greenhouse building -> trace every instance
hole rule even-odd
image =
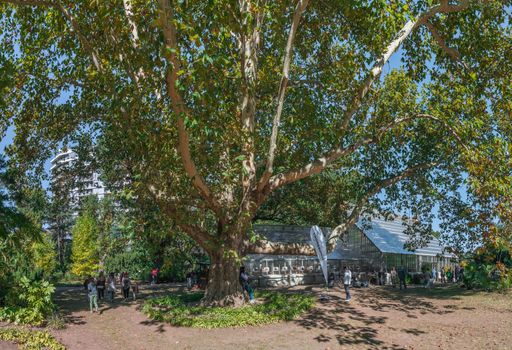
[[[338,242],[335,249],[328,254],[329,273],[338,276],[344,266],[349,266],[353,272],[370,275],[389,271],[393,268],[403,266],[410,274],[419,273],[423,267],[430,269],[434,266],[438,269],[448,265],[454,265],[454,256],[446,252],[438,240],[434,238],[424,247],[411,250],[406,248],[409,237],[405,232],[406,227],[401,219],[387,220],[373,218],[370,222],[360,221],[345,233]],[[317,256],[276,255],[263,255],[250,255],[246,263],[246,267],[251,276],[258,281],[258,285],[269,286],[323,283],[324,279]],[[308,243],[310,238],[309,227],[278,225],[255,225],[255,231],[270,240],[287,243]],[[321,228],[327,238],[330,234],[330,228]]]

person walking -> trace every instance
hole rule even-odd
[[[97,293],[98,295],[97,291],[96,284],[93,278],[90,278],[87,286],[90,308],[90,312],[93,313],[93,306],[95,307],[95,311],[98,312]]]
[[[126,271],[123,275],[122,281],[121,286],[122,284],[123,296],[123,297],[125,301],[129,298],[129,294],[131,286],[131,281],[127,272]]]
[[[106,279],[103,271],[100,271],[99,276],[96,282],[97,292],[98,290],[98,299],[100,302],[103,298],[104,300],[104,295],[105,289]]]
[[[399,288],[401,290],[403,284],[403,288],[405,291],[406,287],[406,274],[405,270],[403,266],[400,266],[399,270],[398,270]]]
[[[110,302],[112,303],[114,299],[115,291],[116,293],[116,288],[115,281],[116,281],[114,273],[110,273],[107,282],[107,291],[109,299]]]
[[[345,301],[348,302],[351,300],[350,288],[352,276],[352,274],[350,270],[346,265],[344,268],[344,275],[343,280],[346,297]]]
[[[433,266],[431,271],[431,275],[432,283],[436,282],[437,276],[437,271],[435,266]]]
[[[245,272],[245,268],[243,265],[240,269],[239,279],[242,286],[243,290],[247,292],[249,296],[249,301],[250,303],[254,303],[254,293],[252,288],[249,283],[249,277]]]

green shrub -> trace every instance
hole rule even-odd
[[[46,317],[54,311],[55,306],[52,301],[52,297],[55,287],[47,281],[32,281],[25,277],[21,277],[18,284],[10,292],[7,298],[8,301],[7,306],[0,310],[0,320],[20,324],[40,325],[44,323]]]
[[[110,272],[128,272],[132,278],[143,280],[147,280],[153,265],[150,252],[142,247],[136,246],[130,251],[125,251],[120,253],[109,255],[105,258],[104,267],[105,271]]]
[[[143,306],[143,312],[149,317],[155,320],[169,323],[175,326],[181,326],[199,328],[217,328],[250,326],[267,324],[285,320],[292,320],[311,308],[314,303],[314,297],[310,295],[296,294],[286,294],[275,292],[264,292],[255,294],[257,298],[261,300],[260,304],[243,306],[238,308],[226,307],[208,307],[187,305],[187,303],[196,302],[202,298],[203,293],[197,293],[178,295],[171,295],[158,298],[148,299]]]
[[[21,350],[40,350],[44,349],[49,350],[65,350],[66,348],[55,339],[52,335],[45,331],[37,331],[21,329],[7,328],[0,328],[0,340],[11,342],[18,344]]]
[[[512,249],[506,244],[499,240],[492,244],[488,242],[483,246],[476,250],[474,254],[463,262],[464,266],[464,274],[463,272],[464,283],[468,289],[474,288],[490,290],[507,291],[512,287],[512,258],[511,253]]]

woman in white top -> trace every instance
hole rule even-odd
[[[343,280],[346,297],[345,301],[349,302],[351,299],[350,291],[351,277],[351,272],[347,266],[345,266],[344,269],[344,275]]]

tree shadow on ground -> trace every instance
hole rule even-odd
[[[139,324],[146,326],[153,327],[151,326],[156,326],[155,333],[165,333],[164,323],[163,322],[150,319],[147,320],[139,322]]]
[[[418,286],[404,290],[396,288],[382,287],[371,288],[363,293],[361,293],[361,300],[369,307],[376,311],[384,312],[391,311],[396,311],[403,312],[407,318],[417,318],[416,313],[424,314],[431,313],[441,315],[452,313],[460,308],[458,305],[446,305],[442,308],[434,306],[433,300],[458,301],[461,297],[474,294],[475,292],[461,289],[454,286],[433,288],[434,289],[428,289]],[[470,310],[475,308],[465,308],[463,309]]]
[[[81,325],[86,324],[85,316],[77,314],[81,312],[89,312],[89,300],[86,291],[81,287],[68,287],[66,288],[60,288],[56,291],[55,300],[61,315],[66,324]],[[112,304],[104,300],[98,301],[99,313],[100,314],[110,309],[114,309],[123,306],[122,302],[119,297]]]
[[[373,316],[367,315],[349,304],[345,303],[341,297],[330,295],[328,300],[320,301],[318,306],[305,316],[296,322],[301,326],[307,329],[312,329],[319,330],[320,334],[314,338],[320,343],[326,343],[332,341],[333,337],[322,332],[322,330],[336,331],[335,339],[341,345],[366,345],[370,349],[390,349],[397,350],[402,348],[392,345],[390,346],[377,339],[377,330],[373,326],[377,324],[382,324],[386,322],[386,317]],[[353,326],[351,321],[358,321],[362,326]]]
[[[327,330],[336,331],[335,340],[342,346],[364,345],[366,349],[373,350],[383,349],[388,350],[397,350],[405,348],[393,343],[388,344],[379,339],[378,333],[385,325],[390,329],[408,334],[412,336],[420,336],[426,332],[416,328],[396,329],[387,324],[388,318],[384,313],[389,312],[398,312],[409,318],[417,318],[419,314],[431,314],[442,315],[452,313],[459,307],[454,305],[436,306],[430,299],[457,300],[463,295],[471,294],[471,291],[454,288],[450,288],[442,290],[427,290],[417,287],[408,289],[404,291],[385,287],[375,287],[366,289],[358,289],[357,294],[357,302],[362,306],[344,302],[343,293],[339,288],[331,289],[328,300],[319,300],[315,309],[295,322],[304,328],[318,330],[320,334],[313,339],[320,343],[326,343],[332,340],[333,336],[328,334]],[[383,315],[370,315],[361,310],[361,306],[376,311]]]
[[[60,310],[62,317],[66,324],[81,325],[86,324],[85,316],[78,313],[89,312],[89,300],[86,292],[82,286],[59,286],[56,291],[55,300]],[[151,297],[157,297],[167,295],[170,291],[177,292],[185,290],[182,286],[177,286],[165,284],[151,286],[149,285],[140,285],[136,300],[134,300],[131,292],[130,297],[126,302],[122,298],[122,293],[119,287],[112,303],[104,299],[98,302],[100,315],[106,311],[129,305],[141,305],[144,299]]]

